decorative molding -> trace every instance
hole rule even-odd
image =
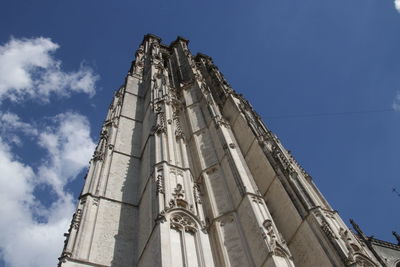
[[[198,184],[194,184],[193,188],[193,192],[194,198],[196,203],[201,204],[202,204],[200,189],[200,186]]]
[[[165,192],[165,185],[164,178],[162,174],[158,174],[156,178],[156,192],[159,193],[164,194]]]
[[[196,222],[189,216],[183,213],[174,213],[171,215],[170,222],[171,228],[182,231],[195,233],[196,231],[197,233],[198,229]]]
[[[76,209],[78,210],[74,213],[72,221],[72,228],[76,230],[76,232],[79,228],[82,217],[82,209]]]

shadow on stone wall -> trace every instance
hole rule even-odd
[[[122,202],[127,203],[121,205],[118,233],[114,236],[115,242],[113,257],[111,264],[112,267],[131,267],[136,266],[138,231],[139,227],[138,198],[137,196],[139,184],[141,164],[142,160],[131,156],[130,159],[126,167],[124,181],[121,188],[122,196]],[[131,114],[139,121],[142,121],[141,115],[143,110],[143,99],[140,98],[136,106],[135,114]],[[132,134],[133,136],[131,145],[133,150],[138,148],[134,148],[134,141],[141,138],[142,132],[135,132],[134,128]],[[140,122],[138,122],[137,127],[141,127]],[[109,177],[111,180],[113,177]]]

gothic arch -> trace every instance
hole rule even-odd
[[[166,218],[169,223],[170,230],[171,254],[172,266],[177,267],[189,266],[198,267],[203,267],[205,260],[203,253],[200,235],[203,234],[201,230],[201,226],[196,217],[184,209],[177,208],[169,212]]]
[[[176,211],[174,212],[173,212],[169,215],[171,228],[183,231],[193,232],[194,233],[198,231],[199,227],[197,220],[196,220],[187,212],[180,211]]]
[[[370,267],[377,267],[377,266],[373,261],[363,254],[357,253],[356,253],[354,257],[355,261],[356,262],[361,264],[361,266]]]

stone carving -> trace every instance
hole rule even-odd
[[[154,41],[151,45],[151,54],[153,59],[160,59],[159,52],[160,44],[159,46],[158,42]]]
[[[81,198],[79,203],[82,205],[84,205],[86,203],[87,199],[87,197],[85,196]]]
[[[92,202],[93,206],[98,206],[99,204],[100,199],[97,197],[93,197],[93,204]]]
[[[135,61],[132,63],[134,64],[132,67],[132,74],[135,74],[142,75],[143,71],[144,63],[144,49],[143,45],[140,45],[135,54]]]
[[[202,76],[200,72],[195,72],[194,75],[194,79],[201,84],[203,84],[204,86],[205,80],[203,76]]]
[[[251,196],[252,201],[259,204],[264,204],[264,200],[260,197],[256,196],[252,195],[254,196]]]
[[[172,192],[173,200],[172,198],[169,202],[169,208],[179,207],[183,208],[191,210],[190,209],[190,208],[187,201],[185,199],[185,192],[183,189],[182,185],[178,183],[175,188],[173,194]]]
[[[333,239],[337,239],[337,238],[326,219],[325,218],[323,213],[319,209],[314,211],[315,216],[320,226],[322,231],[326,234],[328,238]]]
[[[180,123],[179,116],[179,114],[176,110],[173,114],[173,120],[175,121],[176,131],[175,129],[175,134],[176,138],[184,138],[184,134]]]
[[[182,189],[182,185],[178,183],[175,189],[174,190],[173,197],[174,195],[175,199],[184,199],[184,190]]]
[[[227,223],[231,223],[234,222],[234,218],[233,215],[229,214],[229,215],[224,216],[220,219],[219,220],[220,226],[222,226],[222,227],[226,225]]]
[[[201,92],[206,99],[211,93],[208,87],[203,83],[202,83],[200,87],[201,91]]]
[[[144,60],[144,49],[143,44],[142,46],[141,44],[136,52],[136,63],[138,64]]]
[[[156,133],[161,133],[166,132],[165,115],[165,114],[162,110],[161,106],[158,106],[155,110],[155,123],[153,127],[153,131]]]
[[[201,204],[202,204],[200,193],[200,189],[198,184],[195,184],[193,187],[193,192],[194,198],[196,203]]]
[[[159,193],[164,194],[165,190],[164,187],[165,187],[164,183],[164,179],[162,174],[158,174],[160,175],[157,175],[156,182],[156,192]]]
[[[194,59],[190,60],[190,65],[193,70],[196,70],[196,64],[194,60],[192,60]]]
[[[288,262],[288,266],[292,266],[290,263],[292,257],[288,247],[281,234],[275,232],[272,220],[268,219],[266,219],[263,223],[263,228],[262,233],[263,231],[263,237],[266,241],[269,246],[270,251],[275,255],[281,257],[286,258],[287,262]]]
[[[79,228],[82,216],[82,209],[77,209],[76,213],[73,215],[72,224],[73,229],[78,230]]]
[[[184,49],[184,53],[187,57],[191,57],[191,54],[188,49]]]
[[[225,128],[230,128],[230,125],[228,121],[221,117],[221,116],[218,115],[214,117],[215,123],[216,123],[216,127],[217,129],[222,126],[227,127]]]
[[[329,225],[325,220],[322,220],[322,223],[321,228],[324,233],[330,238],[332,239],[336,239],[337,238]]]
[[[350,262],[354,262],[355,259],[354,256],[355,251],[354,250],[350,243],[351,239],[349,236],[349,234],[348,230],[344,230],[343,228],[340,228],[339,234],[341,239],[343,240],[348,251],[348,261]]]
[[[138,75],[142,75],[144,66],[142,65],[144,65],[143,62],[135,62],[135,65],[133,69],[133,73]]]
[[[109,134],[107,130],[108,129],[104,129],[101,131],[100,138],[101,139],[107,140],[109,135],[107,134]]]
[[[163,85],[162,78],[163,77],[162,72],[161,74],[159,70],[158,72],[154,73],[152,81],[153,81],[153,88],[154,90],[161,89],[161,90],[158,91],[157,97],[162,98],[163,94],[162,90],[162,83]]]
[[[174,213],[171,217],[170,222],[171,228],[176,229],[182,231],[190,232],[194,233],[198,230],[196,222],[190,217],[187,215],[183,213]]]
[[[95,151],[92,158],[94,162],[95,161],[102,161],[104,157],[104,156],[103,152],[99,151]]]
[[[369,258],[363,255],[356,255],[355,258],[355,266],[360,267],[376,267],[377,265],[372,262]]]
[[[263,235],[266,240],[270,246],[271,250],[274,251],[277,245],[277,237],[275,233],[273,228],[272,221],[268,219],[267,219],[263,222],[263,226],[265,230],[264,235]]]

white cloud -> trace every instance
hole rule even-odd
[[[76,113],[67,113],[59,115],[52,119],[51,126],[35,128],[24,122],[16,115],[11,113],[1,114],[0,122],[11,121],[9,129],[12,133],[27,131],[46,152],[44,157],[37,169],[27,165],[14,155],[11,147],[12,143],[8,142],[0,137],[0,204],[0,252],[0,256],[5,261],[7,266],[14,267],[40,267],[55,266],[62,249],[64,239],[63,234],[68,228],[74,208],[74,202],[71,194],[65,191],[65,185],[72,180],[85,168],[95,146],[90,136],[90,128],[87,118]],[[44,207],[34,194],[35,189],[45,186],[50,189],[57,198],[48,206]],[[40,221],[36,218],[40,217]]]
[[[400,13],[400,0],[394,0],[395,7]]]
[[[397,91],[395,98],[393,102],[392,107],[395,111],[400,111],[400,91]]]
[[[18,145],[23,145],[20,137],[17,133],[21,132],[25,135],[30,136],[37,136],[38,134],[37,129],[28,123],[23,122],[18,115],[9,112],[1,113],[0,111],[0,133],[3,138],[3,140]]]
[[[51,95],[67,97],[73,92],[80,92],[85,93],[92,97],[95,93],[95,84],[99,77],[94,73],[92,69],[82,63],[78,71],[64,72],[61,67],[62,62],[54,57],[54,53],[60,46],[53,42],[48,38],[39,37],[30,39],[17,39],[13,38],[7,43],[0,47],[0,101],[7,98],[13,101],[20,101],[27,98],[38,99],[42,101],[48,101]]]
[[[39,169],[38,173],[41,179],[46,183],[52,186],[58,194],[62,195],[63,186],[78,175],[82,169],[88,165],[88,160],[96,147],[90,137],[90,128],[88,120],[82,115],[75,113],[65,113],[55,117],[54,120],[60,126],[55,129],[50,127],[39,135],[39,145],[46,149],[49,156]]]

